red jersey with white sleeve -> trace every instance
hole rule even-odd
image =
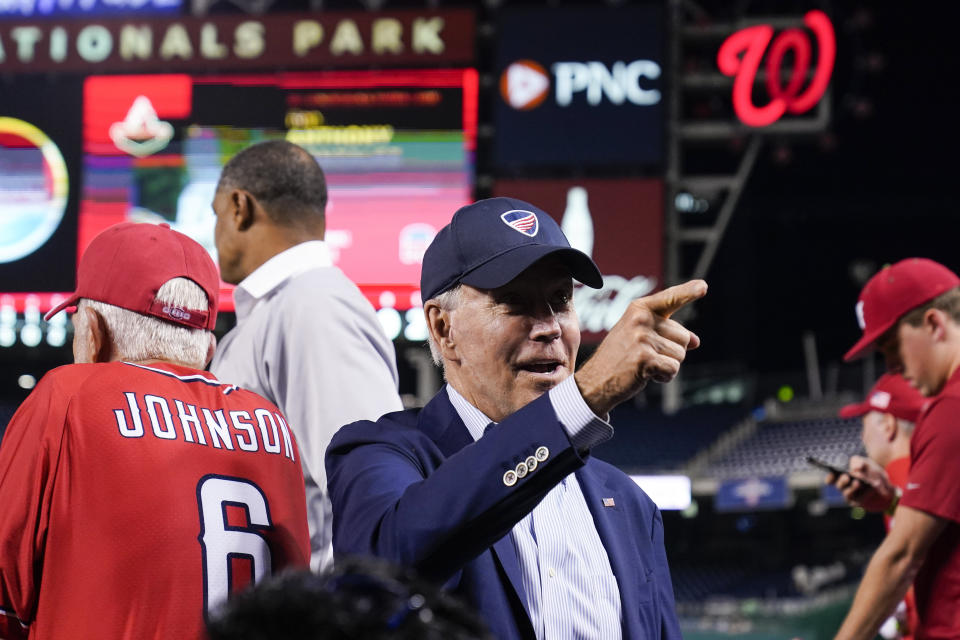
[[[957,462],[960,457],[960,371],[956,371],[942,391],[927,404],[916,425],[911,440],[911,459],[909,475],[900,504],[923,511],[948,521],[946,527],[930,549],[925,560],[914,581],[916,606],[919,623],[915,636],[918,640],[950,638],[960,638],[960,466]]]
[[[10,421],[0,447],[0,637],[37,639],[94,638],[129,639],[204,638],[204,615],[236,589],[287,566],[308,566],[310,549],[300,457],[293,435],[277,407],[254,393],[217,381],[212,374],[166,363],[113,363],[66,365],[47,373]]]

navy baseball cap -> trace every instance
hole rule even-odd
[[[549,255],[558,255],[575,279],[592,288],[601,288],[603,281],[599,269],[589,256],[571,247],[560,228],[551,216],[529,203],[512,198],[498,197],[478,201],[459,209],[448,225],[441,229],[425,252],[421,274],[421,294],[424,302],[462,283],[482,289],[493,289],[507,284],[534,263]]]

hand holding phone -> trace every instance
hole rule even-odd
[[[838,476],[842,474],[846,474],[855,477],[846,470],[835,466],[812,456],[807,456],[806,460],[810,464],[823,470],[834,474]]]
[[[832,484],[843,493],[845,499],[850,503],[856,506],[861,506],[870,511],[884,511],[891,502],[894,493],[894,489],[882,467],[874,461],[860,456],[851,456],[848,469],[842,469],[811,456],[806,458],[810,464],[829,472],[833,477],[828,477]]]
[[[847,486],[854,480],[860,480],[860,486],[852,491],[845,492],[845,497],[849,500],[857,500],[864,491],[870,486],[865,479],[858,476],[846,469],[842,469],[817,458],[812,456],[807,456],[806,460],[810,464],[830,473],[835,477],[830,484],[835,484],[840,477],[845,474],[851,479],[842,485]]]

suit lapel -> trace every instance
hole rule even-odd
[[[631,637],[629,625],[632,616],[628,613],[638,609],[636,588],[642,579],[637,574],[638,567],[634,561],[635,555],[628,546],[633,543],[629,534],[631,529],[627,509],[627,497],[618,489],[608,484],[606,475],[589,462],[575,473],[591,514],[601,541],[605,549],[620,592],[624,638]]]
[[[464,447],[474,442],[472,437],[450,401],[444,386],[425,407],[421,412],[419,418],[420,429],[435,443],[445,457],[450,457]],[[517,553],[511,537],[508,533],[492,545],[492,551],[507,577],[516,597],[522,605],[529,622],[529,614]]]

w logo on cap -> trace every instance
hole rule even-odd
[[[859,328],[863,331],[866,327],[866,324],[864,316],[864,302],[861,300],[857,302],[855,308],[855,312]]]
[[[501,218],[505,224],[517,231],[531,237],[536,236],[539,228],[537,216],[532,212],[525,210],[511,210],[501,214]]]

